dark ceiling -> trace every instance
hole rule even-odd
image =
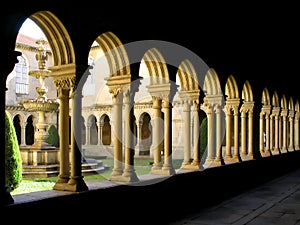
[[[252,86],[267,87],[278,91],[279,95],[283,94],[299,98],[298,88],[299,40],[299,13],[295,4],[287,3],[250,4],[253,2],[233,3],[217,3],[213,1],[206,2],[188,1],[175,2],[171,4],[153,1],[149,2],[144,1],[136,4],[111,2],[88,4],[91,2],[81,3],[71,8],[67,4],[59,6],[53,4],[46,6],[35,6],[19,9],[11,9],[11,13],[22,11],[34,12],[36,10],[49,10],[55,12],[62,22],[72,20],[75,32],[82,27],[91,31],[89,35],[94,35],[95,26],[99,27],[99,31],[111,30],[118,35],[123,43],[141,40],[162,40],[178,44],[192,51],[205,61],[209,67],[214,67],[221,79],[233,75],[240,83],[249,80]]]

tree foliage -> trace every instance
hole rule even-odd
[[[6,183],[8,191],[10,192],[16,189],[20,184],[22,180],[22,160],[20,151],[17,137],[13,122],[8,112],[6,110],[5,113],[5,144],[6,149],[5,160],[5,167]]]
[[[57,128],[53,125],[51,125],[48,130],[49,136],[46,141],[49,144],[56,147],[59,147],[59,136]]]

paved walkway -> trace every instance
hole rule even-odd
[[[275,179],[256,188],[241,194],[233,198],[227,200],[211,208],[204,209],[179,221],[169,224],[172,225],[229,225],[227,224],[236,225],[272,225],[276,224],[281,225],[300,225],[300,168],[281,177]]]

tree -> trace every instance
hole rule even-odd
[[[46,142],[51,145],[57,147],[59,147],[59,136],[57,128],[53,125],[52,124],[49,128],[48,133],[49,133],[49,137],[47,138]]]
[[[5,111],[5,148],[6,153],[5,156],[5,170],[6,180],[7,190],[10,192],[16,189],[20,184],[22,180],[22,160],[15,128],[14,128],[12,119],[7,111]]]

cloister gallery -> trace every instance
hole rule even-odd
[[[50,11],[37,11],[27,16],[39,26],[45,35],[45,39],[34,39],[15,32],[16,38],[15,46],[10,63],[11,67],[6,80],[6,94],[5,109],[10,113],[15,125],[24,165],[59,162],[59,174],[53,190],[79,192],[88,190],[81,172],[82,160],[85,156],[102,156],[114,158],[114,163],[109,180],[124,183],[138,182],[139,178],[135,171],[134,161],[136,157],[148,157],[154,160],[150,174],[157,175],[171,176],[177,173],[172,164],[172,159],[182,159],[181,170],[201,171],[209,168],[283,154],[299,150],[299,100],[266,87],[258,93],[247,78],[243,83],[237,82],[234,75],[229,75],[224,82],[219,79],[218,71],[208,65],[194,52],[172,42],[155,40],[134,41],[123,44],[122,39],[113,30],[103,31],[90,43],[89,49],[73,42],[68,30],[58,16]],[[39,149],[34,145],[38,135],[42,136],[52,124],[58,129],[59,139],[59,148],[49,153],[43,142],[38,145]],[[25,103],[32,102],[38,95],[40,89],[43,103],[49,100],[60,106],[54,109],[35,111],[25,107]],[[200,154],[200,135],[205,135],[206,148],[204,153]],[[19,29],[26,17],[21,17],[15,25],[15,30]],[[205,122],[208,126],[205,134],[200,133],[200,125]],[[2,178],[1,182],[2,190],[5,184]],[[15,57],[19,61],[14,65]],[[36,74],[45,74],[44,78]]]

